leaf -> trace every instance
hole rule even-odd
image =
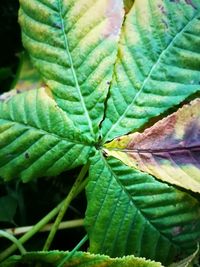
[[[13,223],[13,219],[15,215],[17,207],[17,203],[16,199],[9,195],[5,195],[7,196],[0,197],[0,221],[3,222],[8,222]]]
[[[0,95],[0,101],[8,100],[10,98],[19,93],[30,90],[42,87],[44,84],[42,81],[40,76],[36,69],[33,67],[28,56],[24,51],[20,55],[20,61],[18,69],[15,80],[14,81],[11,86],[13,89],[7,92]]]
[[[90,179],[87,188],[87,197],[88,205],[86,213],[85,225],[89,236],[90,244],[90,252],[110,255],[112,257],[132,254],[162,262],[163,265],[171,263],[176,256],[185,256],[194,251],[200,235],[200,207],[198,202],[191,196],[163,183],[157,181],[151,176],[126,166],[118,160],[112,157],[106,159],[102,156],[97,154],[92,160],[90,172]]]
[[[20,54],[21,59],[21,63],[20,61],[21,66],[19,68],[19,75],[15,85],[14,88],[18,92],[24,91],[25,90],[29,90],[42,87],[44,84],[42,81],[40,76],[36,69],[31,64],[29,56],[28,57],[27,53],[24,52]]]
[[[169,267],[191,267],[195,266],[192,264],[195,263],[197,259],[197,257],[199,253],[199,245],[198,247],[193,254],[182,260],[180,262],[171,264]]]
[[[101,267],[99,266],[108,267],[161,267],[163,266],[159,263],[132,256],[125,257],[121,258],[110,258],[104,255],[95,255],[83,252],[76,252],[75,255],[70,258],[63,267],[78,267],[82,266],[87,267]],[[13,256],[11,257],[1,264],[2,267],[17,267],[19,263],[24,264],[30,264],[27,266],[36,266],[37,263],[41,263],[43,267],[44,266],[49,266],[56,267],[60,260],[66,256],[70,252],[49,251],[51,252],[34,252],[28,253],[23,256]]]
[[[183,0],[158,0],[152,1],[140,0],[136,0],[131,10],[127,16],[122,30],[118,53],[118,57],[115,66],[112,84],[107,105],[106,116],[102,126],[103,142],[107,141],[124,134],[135,131],[142,127],[151,118],[157,116],[172,107],[180,103],[186,98],[200,89],[200,0],[194,0],[189,1]]]
[[[42,88],[38,90],[32,90],[16,96],[7,101],[0,102],[0,176],[7,180],[16,177],[21,177],[24,181],[41,176],[56,175],[63,171],[86,163],[88,154],[93,151],[90,145],[93,142],[81,135],[79,130],[75,128],[74,124],[60,108],[59,108],[47,89]]]
[[[124,0],[124,6],[126,15],[131,9],[134,3],[134,0]]]
[[[19,15],[19,19],[22,29],[22,34],[24,46],[30,54],[33,62],[45,79],[47,84],[52,90],[58,104],[84,133],[89,133],[98,141],[98,128],[104,114],[104,103],[112,76],[113,68],[117,52],[117,44],[120,30],[123,18],[123,0],[100,0],[96,1],[88,0],[84,1],[80,0],[74,0],[64,1],[58,0],[54,1],[48,0],[31,0],[33,1],[20,0],[21,7]]]
[[[200,160],[199,156],[200,146],[200,99],[198,98],[171,115],[158,122],[150,128],[146,129],[143,133],[136,133],[117,139],[121,141],[114,141],[107,145],[107,153],[116,157],[123,161],[124,163],[151,174],[163,181],[200,193]]]

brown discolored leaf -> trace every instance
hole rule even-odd
[[[150,128],[146,129],[143,133],[135,133],[116,139],[112,142],[106,145],[106,152],[120,159],[128,165],[134,167],[151,174],[160,179],[166,182],[177,185],[195,192],[200,192],[200,99],[198,98],[171,115],[163,119]]]

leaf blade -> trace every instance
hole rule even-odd
[[[179,1],[157,0],[153,2],[149,1],[135,1],[134,5],[127,17],[123,27],[119,45],[118,56],[114,71],[114,77],[107,106],[106,117],[102,126],[102,133],[104,137],[104,142],[111,140],[117,136],[138,130],[142,126],[151,118],[157,116],[171,107],[180,103],[191,94],[200,89],[199,82],[199,60],[200,56],[199,45],[199,26],[200,6],[198,1],[192,1],[195,8],[186,1]]]
[[[143,258],[139,258],[132,256],[125,257],[121,258],[110,258],[105,255],[96,255],[84,252],[76,252],[74,256],[63,265],[63,267],[67,267],[68,266],[73,267],[77,267],[84,264],[85,267],[96,267],[102,265],[106,267],[112,266],[113,267],[129,267],[127,266],[134,267],[163,267],[160,263],[152,261],[146,260]],[[16,266],[20,263],[29,264],[37,263],[46,264],[44,265],[50,264],[54,266],[57,266],[60,260],[69,254],[70,252],[49,251],[51,252],[37,252],[27,253],[20,257],[13,256],[8,259],[2,263],[2,267],[12,267]]]
[[[200,99],[198,98],[189,104],[185,105],[176,112],[158,122],[151,127],[147,129],[142,133],[136,133],[125,136],[115,140],[106,146],[108,147],[107,153],[121,159],[124,163],[139,169],[145,172],[149,173],[162,181],[177,185],[183,188],[188,189],[200,193],[199,164],[199,153],[200,145],[199,140],[200,114],[199,110],[200,104]]]
[[[132,169],[126,166],[119,161],[113,158],[104,159],[97,154],[91,165],[90,176],[90,181],[87,188],[88,207],[87,207],[85,224],[87,229],[90,241],[90,252],[95,253],[105,253],[111,256],[117,256],[131,254],[142,257],[152,258],[165,264],[169,264],[178,253],[190,253],[191,249],[195,249],[199,236],[200,227],[199,220],[199,203],[190,196],[163,183],[158,182],[151,176]],[[191,225],[195,225],[196,229],[191,229]]]
[[[113,1],[100,0],[95,2],[89,1],[62,1],[58,0],[53,3],[50,1],[32,1],[29,4],[26,0],[21,0],[20,22],[22,28],[24,44],[31,56],[36,66],[40,71],[46,80],[47,84],[52,90],[56,100],[61,108],[66,111],[72,120],[75,121],[82,131],[87,133],[98,139],[98,127],[104,115],[104,101],[108,91],[109,83],[112,77],[112,70],[116,55],[118,37],[123,17],[123,0],[117,2]]]
[[[0,159],[1,157],[0,175],[6,179],[10,179],[16,176],[20,176],[24,180],[28,180],[34,177],[40,177],[44,175],[55,175],[69,168],[84,164],[92,148],[90,147],[91,141],[81,136],[79,130],[77,130],[73,123],[62,110],[60,110],[56,103],[52,98],[47,89],[42,88],[38,90],[33,90],[17,95],[6,101],[0,103]]]

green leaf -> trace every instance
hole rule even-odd
[[[191,196],[163,183],[156,181],[153,177],[149,175],[130,168],[113,157],[106,159],[98,153],[92,160],[90,172],[90,180],[87,189],[87,193],[88,207],[86,213],[85,225],[88,232],[90,243],[90,252],[93,253],[107,254],[113,257],[134,254],[134,255],[151,259],[167,264],[171,263],[176,255],[183,256],[193,252],[199,239],[200,233],[200,207],[198,202]]]
[[[110,155],[115,156],[129,166],[136,168],[153,175],[157,178],[169,183],[200,193],[200,160],[199,156],[200,146],[200,133],[199,129],[200,123],[200,99],[198,98],[187,105],[185,105],[176,112],[158,122],[154,125],[146,130],[142,133],[134,133],[117,139],[106,145],[106,152]]]
[[[33,66],[27,53],[23,52],[22,52],[20,56],[20,64],[18,72],[18,76],[16,80],[16,84],[14,85],[14,89],[18,91],[16,92],[20,92],[25,90],[29,90],[42,87],[44,85],[38,72]]]
[[[107,106],[106,117],[102,125],[102,133],[104,137],[104,142],[112,139],[120,135],[135,131],[145,124],[151,118],[157,116],[172,107],[178,104],[186,98],[200,89],[200,8],[200,0],[194,0],[190,1],[182,0],[177,1],[163,0],[148,1],[144,0],[136,0],[125,21],[122,31],[118,52],[118,57],[115,66],[110,95]]]
[[[3,222],[8,222],[13,223],[13,219],[15,215],[17,207],[17,200],[13,197],[9,195],[7,195],[0,198],[0,221]]]
[[[96,255],[88,253],[80,252],[76,252],[75,255],[70,258],[62,267],[78,267],[82,266],[87,267],[98,267],[102,266],[105,267],[163,267],[160,263],[147,260],[131,256],[120,258],[110,258],[104,255]],[[28,266],[34,266],[38,263],[42,264],[42,266],[50,266],[54,267],[58,266],[59,261],[71,252],[65,252],[52,251],[48,252],[34,252],[28,253],[23,256],[12,256],[0,265],[3,267],[16,267],[22,264]]]
[[[35,69],[30,61],[29,57],[26,52],[22,52],[19,56],[20,57],[20,61],[17,72],[16,77],[13,82],[11,86],[12,90],[9,91],[0,95],[0,101],[3,100],[1,101],[7,100],[15,95],[20,93],[26,91],[38,88],[44,86],[44,82],[42,81],[40,76],[37,70]]]
[[[21,7],[19,15],[19,19],[22,29],[22,35],[25,48],[29,51],[32,60],[45,79],[47,84],[52,90],[58,104],[80,128],[82,132],[89,133],[98,141],[98,128],[104,114],[104,103],[112,76],[113,68],[117,52],[117,44],[120,30],[123,18],[123,0],[116,1],[110,0],[99,0],[94,2],[90,0],[85,1],[79,0],[74,0],[64,1],[58,0],[54,1],[32,0],[33,1],[20,0]]]
[[[21,177],[24,181],[33,178],[50,175],[57,175],[63,171],[86,163],[88,156],[92,149],[90,145],[92,142],[79,133],[81,132],[76,129],[73,123],[61,109],[59,108],[47,89],[42,88],[38,90],[33,90],[14,96],[9,101],[0,102],[0,175],[6,180],[17,177]]]

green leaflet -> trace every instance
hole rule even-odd
[[[0,176],[7,180],[19,176],[26,181],[34,177],[45,175],[56,175],[67,169],[86,163],[88,156],[92,149],[90,146],[91,141],[80,135],[80,131],[76,129],[73,123],[57,105],[50,95],[49,91],[42,88],[38,90],[33,90],[17,95],[9,100],[0,103]]]
[[[152,126],[141,133],[138,132],[117,138],[111,142],[105,145],[107,154],[116,157],[129,166],[136,168],[148,173],[165,182],[177,185],[188,190],[200,193],[200,142],[200,133],[199,129],[200,125],[200,98],[197,98],[170,115],[159,121]]]
[[[108,267],[163,267],[160,263],[131,256],[120,258],[110,258],[104,255],[95,255],[88,253],[80,252],[76,252],[75,255],[70,258],[62,267],[78,267],[82,266],[87,267],[101,267],[99,266]],[[56,267],[61,259],[65,257],[69,252],[49,251],[51,252],[36,252],[28,253],[23,256],[15,256],[11,257],[7,260],[5,262],[1,263],[1,267],[17,267],[20,263],[29,266],[34,266],[38,263],[42,264],[42,267],[47,266]]]
[[[22,34],[24,46],[29,52],[33,62],[45,79],[47,84],[51,89],[59,106],[66,111],[68,115],[80,128],[82,132],[90,134],[95,140],[98,140],[99,132],[99,126],[104,114],[104,103],[112,76],[113,65],[116,58],[118,38],[123,18],[123,0],[100,0],[96,1],[90,0],[85,1],[79,0],[69,0],[65,1],[59,0],[54,1],[48,0],[20,0],[21,7],[19,15],[19,19],[22,29]]]
[[[33,66],[27,53],[26,52],[22,52],[20,55],[20,62],[18,72],[18,76],[16,82],[16,84],[14,84],[14,89],[20,92],[24,90],[29,90],[42,87],[44,84],[38,72]]]
[[[111,86],[110,95],[108,101],[105,120],[102,125],[102,132],[104,142],[112,139],[120,135],[135,131],[145,124],[149,119],[158,115],[171,107],[178,104],[190,95],[200,89],[199,79],[200,75],[200,0],[187,1],[183,0],[176,1],[164,0],[136,0],[132,9],[127,16],[122,31],[118,51],[118,57],[115,65],[113,78]]]
[[[2,101],[6,100],[19,93],[37,88],[44,86],[44,84],[39,74],[35,68],[33,66],[30,61],[30,59],[27,53],[23,51],[20,55],[20,61],[15,80],[13,82],[11,86],[11,90],[7,92],[0,95],[0,102],[2,99]]]
[[[132,254],[138,256],[156,260],[166,264],[171,263],[174,257],[178,255],[182,256],[194,251],[200,235],[200,210],[199,203],[189,195],[182,192],[166,184],[158,182],[151,176],[133,169],[125,165],[113,157],[105,159],[102,155],[98,154],[92,160],[90,172],[90,181],[87,187],[87,194],[88,206],[86,214],[85,224],[90,240],[90,253],[97,253],[106,254],[113,257]]]

